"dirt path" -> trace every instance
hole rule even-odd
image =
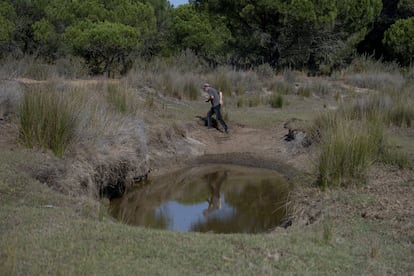
[[[230,128],[230,133],[226,134],[216,129],[208,129],[202,126],[195,128],[187,134],[188,136],[200,142],[203,146],[204,155],[220,155],[227,156],[231,155],[243,158],[242,156],[251,157],[257,160],[271,162],[275,162],[286,166],[290,166],[297,170],[308,173],[312,171],[309,165],[311,156],[309,153],[311,149],[302,147],[301,141],[294,140],[289,142],[285,140],[285,136],[288,132],[283,123],[281,123],[271,128],[264,129],[262,128],[252,128],[239,125],[235,125]]]

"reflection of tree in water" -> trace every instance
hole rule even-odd
[[[254,233],[263,232],[277,226],[285,216],[285,210],[284,205],[286,204],[287,190],[282,188],[269,179],[264,179],[259,184],[247,183],[239,193],[232,193],[226,194],[226,199],[227,203],[234,207],[236,211],[229,216],[222,218],[217,216],[209,218],[205,221],[200,221],[192,226],[192,231],[204,232],[213,231],[219,233],[232,233],[239,232]]]

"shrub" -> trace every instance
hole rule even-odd
[[[275,73],[273,68],[267,63],[263,64],[262,64],[256,67],[254,70],[261,79],[268,79],[273,77]]]
[[[282,108],[284,103],[284,99],[282,95],[275,93],[273,93],[270,98],[269,101],[272,108]]]

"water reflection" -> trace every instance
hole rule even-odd
[[[204,178],[209,188],[210,193],[210,197],[207,200],[208,205],[207,209],[203,210],[203,213],[204,217],[207,217],[216,210],[220,210],[222,206],[222,202],[220,189],[222,184],[227,178],[227,171],[223,171],[225,172],[215,172],[206,174],[203,178]]]
[[[190,231],[224,233],[256,233],[268,230],[278,225],[285,216],[285,210],[284,206],[287,200],[288,186],[284,178],[272,171],[235,166],[211,165],[210,166],[198,167],[188,169],[154,179],[145,186],[129,192],[122,198],[111,201],[110,211],[113,216],[128,224],[186,232]]]

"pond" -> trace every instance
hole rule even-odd
[[[166,175],[153,178],[139,187],[129,191],[121,198],[112,200],[110,206],[110,214],[120,221],[127,224],[183,232],[242,233],[261,233],[272,229],[280,224],[286,215],[286,203],[290,186],[282,175],[270,170],[230,165],[219,165],[215,164],[188,168]]]

